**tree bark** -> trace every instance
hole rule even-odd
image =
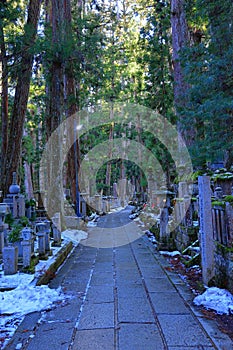
[[[66,110],[66,114],[67,118],[77,113],[79,109],[76,92],[76,85],[75,81],[74,74],[73,62],[72,57],[69,57],[66,65],[65,74],[65,90]],[[79,142],[77,139],[75,144],[75,131],[74,129],[73,134],[69,135],[70,138],[74,140],[74,144],[70,150],[68,157],[67,178],[70,185],[71,194],[72,202],[77,205],[76,181],[78,181],[77,174],[76,172],[78,171],[80,163],[80,151]],[[72,44],[72,31],[71,24],[72,18],[70,1],[67,1],[65,8],[65,20],[67,32],[67,38]],[[83,2],[79,0],[77,4],[79,11],[79,15],[81,16],[82,3]]]
[[[187,145],[191,145],[195,136],[195,132],[193,128],[188,129],[183,125],[185,121],[184,118],[185,118],[181,111],[186,107],[188,99],[188,95],[189,87],[185,80],[185,76],[181,62],[180,58],[180,54],[182,50],[189,45],[189,41],[188,28],[186,19],[185,6],[185,0],[171,0],[171,15],[172,37],[172,55],[173,67],[174,89],[174,100],[175,110],[177,117],[177,126],[180,133],[184,140]],[[195,120],[193,124],[195,126]]]
[[[1,135],[2,141],[1,145],[0,174],[1,180],[3,177],[3,170],[5,166],[6,155],[8,142],[8,69],[5,43],[4,32],[2,22],[2,18],[0,21],[0,29],[1,55],[2,71],[2,75],[1,79],[2,83],[1,100]]]
[[[23,45],[21,59],[14,99],[14,101],[9,130],[9,137],[6,154],[6,160],[3,172],[3,190],[7,191],[12,179],[11,178],[12,172],[17,171],[19,165],[21,153],[21,143],[23,134],[23,130],[28,100],[33,61],[34,54],[32,48],[35,42],[37,33],[41,4],[41,0],[30,0],[28,8],[28,16],[24,31]]]

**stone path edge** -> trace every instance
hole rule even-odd
[[[35,277],[31,283],[32,284],[37,286],[44,285],[48,284],[54,277],[55,274],[58,269],[65,261],[68,256],[72,251],[74,246],[72,242],[70,241],[62,247],[54,257],[55,261],[41,274],[39,276]]]
[[[156,255],[159,253],[155,248],[151,242],[144,236],[144,242],[152,253],[157,261],[171,282],[174,286],[180,296],[184,301],[191,311],[193,317],[197,319],[201,327],[212,341],[218,350],[228,350],[232,349],[232,342],[230,338],[227,334],[222,333],[217,326],[216,321],[205,318],[201,312],[201,307],[197,307],[190,301],[190,297],[194,298],[195,296],[186,284],[179,275],[175,272],[168,272],[164,267],[169,265],[169,263],[165,257],[161,255]],[[173,279],[174,276],[179,277],[181,283],[179,289],[179,283],[177,284]],[[185,293],[182,293],[182,283],[185,283],[188,289],[188,292],[185,287]]]

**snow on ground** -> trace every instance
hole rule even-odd
[[[32,312],[44,310],[51,307],[54,302],[60,301],[64,301],[65,297],[61,290],[50,289],[47,285],[37,286],[33,286],[23,283],[16,288],[10,291],[0,292],[0,313],[9,315],[10,314],[16,314],[25,315]]]
[[[14,333],[19,325],[23,320],[25,315],[32,312],[45,310],[49,308],[55,307],[55,303],[60,303],[64,302],[68,298],[62,293],[61,289],[51,289],[47,286],[32,286],[28,285],[26,277],[21,284],[16,288],[10,291],[0,292],[0,312],[1,316],[0,318],[1,338],[2,348],[4,348],[12,337]]]
[[[175,256],[180,255],[182,254],[178,251],[168,252],[170,251],[159,251],[160,254],[163,255],[174,257]]]
[[[25,284],[29,284],[34,279],[34,275],[32,274],[24,274],[18,273],[13,275],[9,275],[5,276],[3,272],[3,265],[1,265],[0,268],[0,290],[8,289],[8,288],[12,289],[15,288],[21,283],[22,279],[22,275],[24,276],[23,279]],[[1,296],[1,291],[0,293],[0,298]],[[0,308],[1,310],[1,306]]]
[[[4,275],[3,264],[0,265],[0,348],[4,348],[12,337],[17,328],[23,320],[25,315],[30,312],[44,310],[53,306],[57,302],[61,303],[65,298],[65,297],[60,290],[49,289],[49,286],[40,286],[42,287],[35,286],[35,279],[48,269],[51,264],[55,261],[56,256],[60,249],[72,239],[63,237],[61,247],[51,247],[52,252],[52,256],[49,256],[48,260],[40,260],[35,269],[35,274],[28,274],[20,272],[14,275]]]
[[[87,224],[88,229],[89,228],[98,226],[97,225],[97,222],[91,221],[90,220]]]
[[[70,229],[68,229],[64,231],[63,230],[62,235],[65,239],[66,238],[70,239],[75,245],[78,245],[82,239],[87,239],[88,235],[87,232],[80,230]]]
[[[220,289],[216,287],[211,287],[206,290],[203,294],[196,297],[195,297],[193,301],[195,305],[199,306],[201,305],[205,307],[206,309],[210,309],[214,310],[219,314],[233,314],[233,295],[228,291],[224,289]]]

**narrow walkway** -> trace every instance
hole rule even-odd
[[[73,296],[67,304],[42,314],[36,313],[27,316],[19,328],[11,344],[6,349],[15,349],[18,342],[23,344],[22,349],[33,350],[152,350],[224,349],[233,349],[233,345],[225,335],[220,333],[213,322],[204,319],[199,311],[191,303],[193,296],[178,275],[165,269],[167,261],[157,253],[146,237],[142,235],[138,227],[132,222],[125,226],[120,226],[128,221],[128,214],[125,210],[121,215],[113,214],[105,216],[100,222],[97,228],[90,230],[89,238],[85,244],[76,248],[56,277],[50,284],[51,288],[62,287],[65,293]],[[129,244],[120,246],[118,237],[127,237]],[[136,234],[140,238],[136,240],[132,239]],[[113,247],[105,248],[99,248],[104,245]],[[106,241],[106,234],[109,229],[109,236]]]

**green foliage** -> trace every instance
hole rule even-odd
[[[12,226],[14,222],[14,218],[12,213],[8,213],[7,215],[6,213],[5,220],[4,222],[10,226],[11,227]]]
[[[232,206],[233,204],[233,195],[228,195],[224,197],[224,201],[230,203]]]
[[[223,201],[215,201],[217,200],[211,202],[211,203],[213,207],[215,206],[219,206],[223,208],[225,208],[225,202]]]
[[[20,224],[14,224],[11,231],[10,232],[8,236],[8,240],[10,243],[14,243],[15,242],[20,241],[21,235],[21,231],[23,228],[24,227]]]
[[[224,2],[209,0],[210,1],[197,0],[193,0],[188,7],[188,14],[190,23],[192,23],[193,31],[200,34],[199,41],[194,43],[191,47],[184,50],[182,62],[185,70],[186,77],[190,85],[189,98],[190,100],[188,106],[184,112],[186,116],[186,123],[182,126],[187,129],[190,124],[196,127],[197,134],[196,139],[191,151],[195,165],[205,164],[208,161],[214,161],[225,159],[228,169],[232,163],[232,128],[233,124],[232,109],[233,68],[231,63],[232,61],[233,47],[231,26],[232,26],[233,3],[229,0]]]
[[[19,221],[19,225],[23,226],[21,227],[26,227],[30,225],[29,219],[26,217],[24,216],[20,218]]]

